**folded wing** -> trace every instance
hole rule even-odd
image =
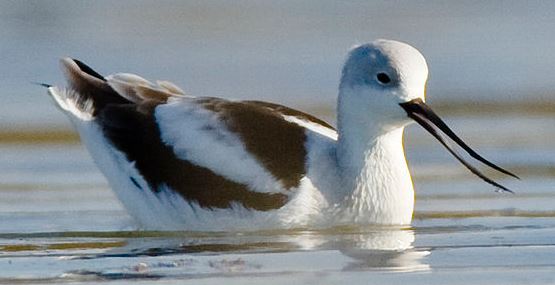
[[[149,191],[157,192],[167,188],[177,193],[186,200],[206,208],[229,208],[237,205],[256,210],[269,210],[282,207],[306,174],[306,149],[307,129],[301,124],[293,122],[291,118],[320,126],[333,132],[333,128],[324,122],[311,116],[280,105],[255,101],[231,101],[214,98],[197,98],[189,96],[174,84],[162,80],[154,84],[138,76],[130,74],[119,74],[103,77],[79,61],[64,58],[62,62],[72,93],[76,102],[89,102],[81,106],[90,106],[83,112],[88,112],[113,147],[124,154],[128,161],[132,163],[148,184]]]

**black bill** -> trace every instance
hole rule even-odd
[[[496,165],[482,157],[473,150],[465,143],[433,112],[431,108],[424,103],[421,98],[417,98],[408,102],[398,104],[407,112],[409,117],[413,119],[422,126],[429,132],[458,160],[473,173],[488,183],[493,185],[504,191],[512,193],[514,192],[487,177],[460,156],[443,137],[439,131],[441,131],[450,138],[469,154],[472,157],[490,167],[502,173],[519,179],[519,177],[512,173]]]

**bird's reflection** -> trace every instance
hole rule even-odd
[[[223,254],[275,253],[294,252],[337,251],[339,255],[344,256],[338,269],[347,270],[380,270],[403,271],[420,271],[430,269],[425,257],[431,253],[427,250],[414,248],[415,233],[412,229],[398,228],[362,228],[336,228],[321,230],[304,230],[238,233],[209,233],[203,234],[193,233],[171,233],[149,234],[145,237],[128,239],[126,246],[113,249],[103,254],[91,258],[107,257],[160,256],[165,255],[186,254],[218,255]]]
[[[354,234],[339,241],[335,246],[343,254],[354,260],[344,267],[345,270],[364,270],[373,269],[399,271],[416,271],[429,270],[429,265],[425,263],[425,257],[431,253],[426,250],[421,250],[413,248],[413,243],[415,239],[414,231],[409,229],[383,229],[360,234]]]

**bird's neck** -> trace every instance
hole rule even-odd
[[[412,218],[414,203],[414,190],[404,153],[402,140],[404,127],[389,129],[380,128],[369,122],[362,123],[355,118],[350,118],[339,115],[338,120],[339,139],[336,152],[338,167],[344,189],[344,197],[340,207],[344,211],[345,219],[353,219],[358,222],[368,224],[409,224]]]

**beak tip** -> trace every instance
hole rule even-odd
[[[513,191],[507,188],[504,187],[500,188],[502,187],[495,189],[495,192],[500,193],[509,193],[513,195],[515,195],[517,194]]]

